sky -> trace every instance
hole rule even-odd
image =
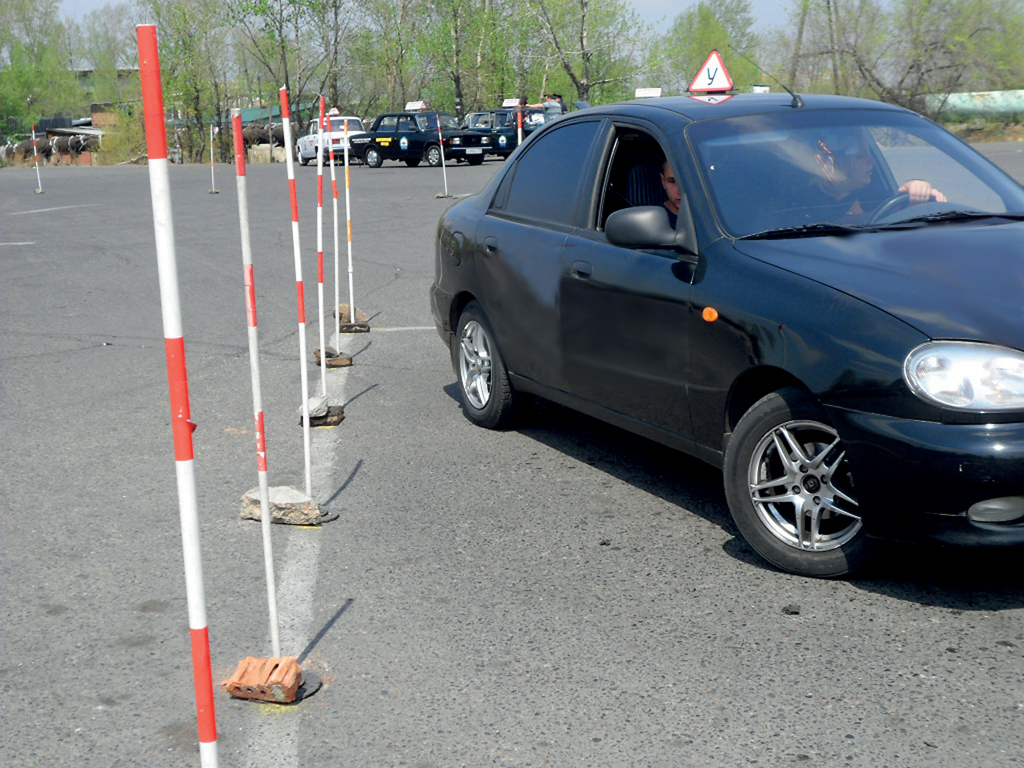
[[[691,0],[632,0],[631,4],[645,22],[656,22],[663,19],[672,19],[681,11],[692,4]],[[787,12],[792,4],[792,0],[749,0],[754,17],[760,27],[776,27],[786,23]],[[119,0],[63,0],[62,7],[66,15],[78,21],[87,13],[100,8],[107,4],[114,4]]]

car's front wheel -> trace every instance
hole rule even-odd
[[[376,148],[371,146],[372,147],[367,148],[362,159],[366,165],[373,168],[381,167],[383,158],[380,153]]]
[[[498,349],[492,329],[479,304],[474,301],[468,304],[462,313],[457,326],[455,360],[461,395],[467,415],[474,423],[487,428],[499,428],[507,426],[512,422],[521,404],[522,396],[511,387],[504,361]]]
[[[310,161],[310,159],[303,156],[300,148],[296,146],[296,153],[299,158],[301,166],[306,166]]]
[[[819,405],[802,390],[791,386],[760,399],[740,420],[726,450],[724,473],[726,495],[733,519],[747,542],[764,558],[781,569],[801,575],[817,577],[840,577],[864,566],[872,556],[865,532],[844,444]]]
[[[427,163],[430,167],[436,167],[441,165],[442,161],[442,157],[440,147],[437,145],[431,145],[426,149],[425,156]]]
[[[482,164],[484,161],[484,155],[475,155],[473,156],[468,156],[467,159],[468,164],[474,166]]]

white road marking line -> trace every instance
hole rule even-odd
[[[287,530],[287,543],[283,555],[274,555],[280,565],[280,577],[277,582],[281,646],[283,655],[299,656],[318,630],[313,626],[315,597],[321,539],[326,531],[276,526]],[[299,768],[298,734],[303,704],[292,707],[260,705],[252,709],[259,716],[250,721],[245,764],[251,768]],[[312,436],[312,472],[314,496],[321,504],[334,490],[331,486],[335,453],[342,449],[337,429],[316,429]],[[349,368],[328,370],[328,403],[345,404],[344,391]],[[272,470],[273,460],[272,453],[268,458]],[[269,632],[265,647],[270,648]],[[341,349],[346,354],[352,353],[347,349]]]
[[[8,242],[4,243],[0,242],[0,247],[5,246],[26,246],[35,245],[35,242]]]
[[[7,215],[20,215],[38,213],[48,212],[85,207],[95,207],[102,204],[79,204],[77,205],[63,206],[44,209],[40,209],[25,211],[14,212]]]
[[[380,327],[376,327],[372,328],[373,331],[384,332],[420,331],[435,330],[435,326],[417,326],[415,327],[396,327],[392,328]]]

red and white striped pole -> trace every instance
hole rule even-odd
[[[205,768],[215,768],[217,764],[217,736],[200,546],[192,435],[195,426],[190,420],[187,376],[181,318],[172,212],[170,195],[166,138],[156,30],[155,25],[139,25],[137,29],[138,47],[159,280],[170,398],[177,485],[183,544],[185,575],[199,734],[201,765]]]
[[[292,142],[289,101],[286,87],[279,90],[283,125],[286,154],[287,175],[289,187],[292,219],[292,233],[297,292],[300,372],[302,395],[303,434],[305,461],[305,492],[308,497],[312,498],[311,475],[311,452],[310,419],[308,395],[308,375],[306,361],[307,352],[305,330],[304,289],[303,285],[298,216],[298,208],[296,187],[294,175],[294,146]]]
[[[444,196],[449,197],[448,192],[444,151],[444,144],[441,125],[440,122],[439,114],[435,114],[436,119],[439,139],[439,149],[441,154],[442,166],[444,178]]]
[[[340,306],[339,269],[339,233],[338,210],[338,190],[335,172],[335,160],[333,137],[330,141],[329,154],[330,160],[332,195],[333,217],[334,267],[334,306],[336,314],[334,324],[334,349],[340,353]],[[348,166],[347,159],[347,148],[348,136],[346,119],[345,124],[345,138],[346,142],[345,153],[345,159],[346,175]],[[333,120],[331,133],[333,134]]]
[[[269,491],[264,412],[262,408],[254,270],[252,261],[248,210],[245,157],[241,115],[241,109],[233,108],[232,113],[233,139],[235,159],[246,309],[255,430],[263,544],[273,658],[281,657],[271,534],[271,513],[269,507]]]
[[[214,127],[212,123],[210,126],[210,156],[211,178],[211,185],[210,194],[219,194],[219,193],[215,186],[214,163]]]
[[[43,192],[41,182],[37,145],[35,127],[33,123],[32,128],[33,150],[34,156],[35,168],[37,176],[37,189],[35,190],[36,194],[42,194]]]
[[[319,100],[318,146],[317,157],[317,242],[318,264],[318,283],[319,339],[321,379],[321,395],[326,401],[327,395],[326,365],[327,355],[325,345],[324,314],[324,274],[323,241],[323,166],[324,146],[323,142],[325,121],[325,99],[322,95]]]
[[[356,312],[356,306],[354,300],[352,247],[352,228],[350,198],[350,177],[348,121],[345,119],[345,134],[346,140],[344,153],[345,171],[345,195],[347,231],[348,275],[349,293],[350,323],[354,324],[358,322]]]

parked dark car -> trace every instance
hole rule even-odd
[[[369,132],[350,139],[353,150],[369,167],[378,168],[385,159],[401,160],[410,166],[418,166],[422,160],[431,166],[441,166],[443,149],[445,161],[467,162],[471,165],[481,164],[490,148],[490,137],[476,132],[461,130],[455,118],[445,113],[427,112],[405,112],[380,115],[375,119]],[[441,128],[439,141],[438,122]]]
[[[955,136],[911,111],[839,96],[738,95],[713,105],[685,97],[623,103],[572,113],[534,133],[480,193],[451,207],[439,221],[431,305],[439,333],[450,351],[468,418],[490,429],[507,426],[531,395],[550,399],[681,450],[722,469],[729,509],[740,532],[755,550],[780,569],[811,576],[841,576],[868,563],[876,538],[964,545],[1020,546],[1024,539],[1024,189]],[[672,228],[664,202],[668,181],[678,184],[678,224]]]
[[[491,137],[489,152],[506,159],[519,144],[519,136],[518,115],[516,109],[497,109],[486,111],[474,112],[467,115],[462,124],[463,129],[482,133]],[[544,124],[544,110],[535,108],[523,108],[523,140],[531,133]]]

